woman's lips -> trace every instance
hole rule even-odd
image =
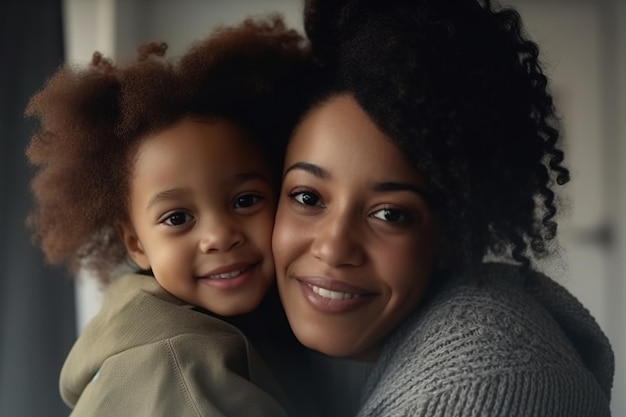
[[[314,309],[320,312],[330,314],[340,314],[349,312],[363,307],[373,301],[376,294],[340,281],[325,278],[315,277],[308,277],[304,278],[297,278],[296,280],[300,286],[303,296]]]
[[[322,297],[331,299],[336,300],[349,299],[361,296],[358,294],[347,292],[334,291],[313,285],[308,285],[312,288],[313,292]]]

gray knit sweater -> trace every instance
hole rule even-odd
[[[447,416],[532,416],[567,417],[610,416],[609,404],[614,368],[614,356],[608,340],[590,314],[574,297],[558,284],[541,274],[522,275],[517,267],[501,264],[485,264],[481,283],[462,279],[452,280],[401,326],[389,341],[376,367],[371,373],[363,397],[365,401],[358,417]]]

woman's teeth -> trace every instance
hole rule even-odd
[[[335,300],[343,300],[348,299],[355,298],[359,296],[358,294],[335,291],[328,290],[323,288],[312,285],[309,285],[313,292],[321,297],[330,299]]]

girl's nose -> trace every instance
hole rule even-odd
[[[206,253],[224,251],[228,251],[234,248],[242,245],[245,241],[245,236],[241,231],[239,225],[234,222],[223,219],[216,219],[206,226],[206,228],[203,232],[200,242],[200,251]]]

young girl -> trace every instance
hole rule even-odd
[[[308,0],[304,25],[323,73],[310,109],[304,114],[288,146],[273,241],[279,291],[293,332],[305,346],[343,361],[316,356],[322,378],[320,399],[330,406],[325,416],[609,416],[614,357],[609,341],[586,309],[565,289],[535,269],[537,257],[548,256],[557,231],[555,189],[569,180],[569,171],[564,167],[553,103],[538,60],[538,47],[524,36],[519,15],[513,10],[501,9],[488,0]]]
[[[142,47],[138,61],[118,66],[96,53],[89,68],[61,67],[28,105],[27,114],[41,120],[41,128],[33,137],[26,154],[38,170],[32,184],[36,206],[28,221],[49,262],[67,264],[72,272],[84,267],[109,284],[101,311],[86,327],[72,349],[61,372],[61,395],[76,416],[267,416],[306,415],[305,409],[293,408],[247,337],[228,321],[234,315],[242,326],[264,326],[264,336],[274,338],[287,331],[273,309],[279,302],[270,296],[267,306],[249,316],[273,290],[274,272],[271,244],[277,184],[284,140],[300,112],[297,84],[308,68],[308,53],[301,37],[277,17],[263,21],[247,21],[237,27],[220,29],[192,47],[174,63],[157,58],[165,53],[166,45],[152,44]],[[114,279],[116,270],[130,258],[139,272]]]

